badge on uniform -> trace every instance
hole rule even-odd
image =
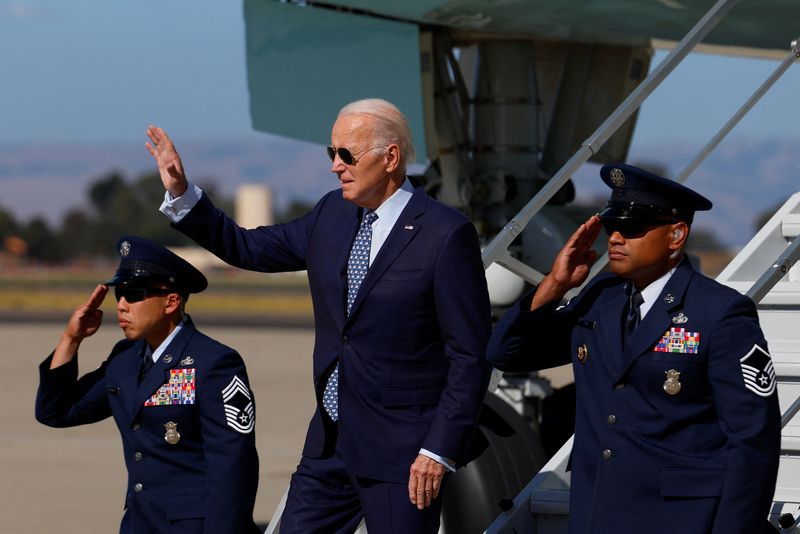
[[[186,368],[182,369],[171,369],[169,381],[161,386],[153,395],[144,402],[144,406],[159,406],[195,404],[195,378],[196,374],[194,368]]]
[[[740,359],[741,367],[746,388],[758,395],[764,397],[770,396],[776,390],[776,378],[774,369],[770,355],[756,343],[751,350],[745,356]]]
[[[164,425],[166,431],[164,437],[166,442],[171,445],[176,445],[180,440],[180,434],[177,430],[177,423],[170,421]]]
[[[578,360],[582,363],[584,363],[588,357],[589,351],[589,347],[585,344],[581,344],[577,349],[577,354]]]
[[[665,372],[667,378],[666,379],[662,386],[665,392],[670,395],[676,395],[680,392],[682,385],[680,381],[680,372],[674,369],[671,369]]]
[[[685,328],[671,327],[662,337],[652,350],[655,352],[697,354],[699,350],[700,336],[700,332],[688,332]]]
[[[248,388],[238,376],[234,375],[233,379],[222,391],[223,404],[225,412],[227,424],[236,431],[245,434],[252,432],[255,423],[254,406],[250,392]]]

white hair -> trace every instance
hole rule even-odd
[[[414,162],[416,158],[411,132],[406,119],[400,110],[394,105],[384,99],[371,98],[355,101],[346,105],[339,111],[337,119],[347,115],[369,115],[375,119],[375,129],[374,133],[376,141],[383,144],[397,144],[400,152],[401,167],[404,171],[408,161]]]

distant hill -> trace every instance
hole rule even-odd
[[[87,185],[114,170],[131,179],[147,172],[155,172],[155,166],[142,143],[95,145],[0,145],[0,204],[24,221],[34,215],[42,215],[56,225],[70,207],[85,205]],[[697,215],[696,224],[715,232],[721,242],[732,249],[739,249],[754,233],[754,223],[763,212],[783,202],[791,193],[800,190],[800,155],[793,140],[754,141],[743,139],[729,139],[699,168],[687,184],[712,199],[716,207],[710,213]],[[267,135],[255,135],[247,139],[177,142],[190,178],[201,184],[213,181],[223,193],[232,196],[236,185],[249,182],[271,185],[279,209],[294,199],[314,201],[325,192],[339,186],[322,147]],[[680,144],[668,144],[660,147],[632,147],[628,160],[636,164],[652,163],[667,169],[668,177],[675,177],[701,147],[687,147]],[[597,165],[586,165],[574,177],[579,199],[585,202],[600,203],[609,193],[597,176]]]
[[[85,206],[88,185],[115,170],[130,180],[156,171],[156,166],[144,146],[144,137],[140,143],[92,145],[35,145],[13,146],[0,144],[0,204],[25,221],[34,215],[42,216],[56,224],[70,207]],[[274,136],[261,135],[246,139],[228,139],[220,141],[182,142],[176,140],[189,178],[199,184],[214,182],[222,193],[232,197],[236,186],[243,183],[263,183],[271,186],[278,205],[284,205],[294,199],[316,200],[325,192],[338,187],[338,182],[329,170],[330,163],[323,148],[309,143],[302,143]]]

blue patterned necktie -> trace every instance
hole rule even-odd
[[[372,224],[379,216],[373,212],[367,212],[364,217],[351,249],[347,270],[347,282],[348,286],[347,297],[347,316],[349,317],[352,306],[355,300],[362,282],[365,277],[369,267],[370,254],[372,235]],[[338,372],[339,366],[338,362],[330,376],[323,393],[323,407],[333,421],[338,421]]]

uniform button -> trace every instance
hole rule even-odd
[[[137,422],[132,425],[132,430],[134,430],[135,431],[140,429],[140,424]]]
[[[137,452],[134,454],[134,458],[136,462],[141,461],[143,456],[141,452]]]
[[[625,384],[624,383],[620,383],[615,386],[614,389],[619,390],[623,389],[625,386]]]
[[[609,449],[605,449],[602,454],[603,459],[605,460],[609,460],[612,456],[612,451]]]
[[[610,424],[612,425],[616,423],[616,416],[613,414],[612,414],[607,417],[608,424]]]
[[[347,336],[343,336],[342,339],[342,343],[346,345],[349,343],[349,337]]]
[[[143,485],[140,483],[136,483],[134,486],[134,491],[137,493],[141,492],[143,489]]]

